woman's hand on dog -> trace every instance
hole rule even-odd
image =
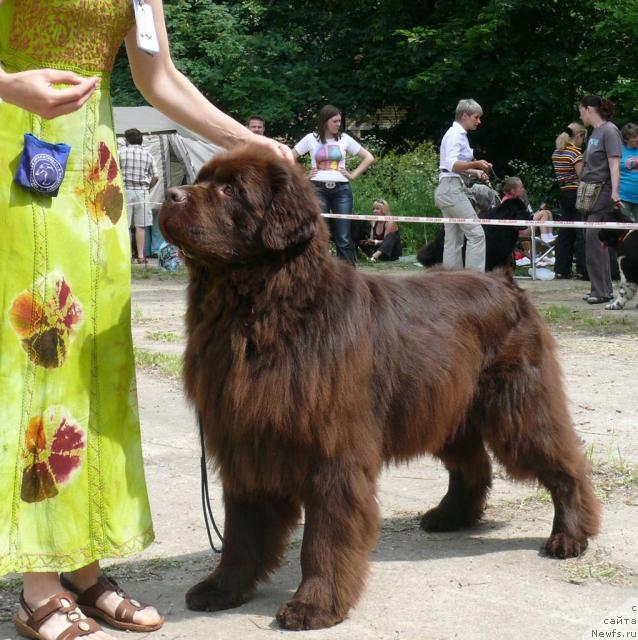
[[[294,160],[291,149],[285,144],[264,136],[254,134],[248,142],[251,146],[253,145],[265,147],[276,154],[276,155],[294,165]]]

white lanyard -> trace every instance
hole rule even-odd
[[[134,8],[136,24],[137,44],[138,48],[151,55],[158,53],[160,49],[153,17],[153,11],[151,6],[145,4],[144,0],[132,0]]]

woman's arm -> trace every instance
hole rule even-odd
[[[346,170],[342,170],[342,174],[350,180],[354,180],[367,170],[367,169],[375,160],[373,155],[369,151],[362,147],[356,155],[363,159],[360,163],[351,173]]]
[[[608,162],[610,171],[611,183],[611,197],[613,202],[615,203],[620,201],[619,193],[620,175],[620,159],[617,155],[612,157],[608,157]]]
[[[9,73],[0,68],[0,99],[48,119],[52,119],[72,112],[80,108],[92,95],[99,83],[99,79],[95,77],[85,78],[69,71],[46,69],[31,70],[22,72]],[[69,85],[67,89],[54,89],[53,84],[60,84]]]
[[[160,52],[152,56],[137,48],[135,27],[128,33],[125,40],[132,76],[136,86],[147,101],[174,121],[225,148],[233,148],[243,143],[265,146],[291,161],[293,156],[287,146],[265,137],[254,134],[241,124],[211,104],[199,91],[174,65],[170,55],[169,44],[164,17],[162,0],[145,0],[153,9],[155,26],[160,47]]]
[[[575,160],[573,164],[573,167],[575,171],[577,176],[580,178],[582,171],[583,167],[582,156],[581,156]]]

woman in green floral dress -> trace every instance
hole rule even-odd
[[[0,412],[0,575],[15,571],[24,575],[24,591],[15,623],[20,632],[33,638],[106,640],[112,637],[76,609],[75,596],[83,609],[119,628],[142,631],[158,629],[164,620],[155,609],[130,599],[113,583],[100,575],[99,559],[132,555],[154,540],[142,462],[130,321],[130,248],[109,94],[110,73],[117,50],[125,40],[134,80],[146,100],[182,125],[227,148],[243,143],[258,144],[289,158],[288,148],[252,133],[210,104],[171,63],[161,0],[145,0],[152,9],[161,52],[151,56],[137,48],[132,0],[0,0],[0,123],[0,384],[4,392]],[[26,132],[50,143],[65,143],[71,147],[64,179],[56,196],[36,193],[14,182]]]

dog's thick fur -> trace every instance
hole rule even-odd
[[[527,227],[484,225],[483,228],[485,236],[486,246],[485,269],[489,271],[502,267],[507,268],[514,268],[513,252],[518,238],[519,231]],[[506,201],[493,208],[478,213],[478,219],[519,220],[524,221],[529,220],[530,215],[525,204],[517,197]],[[442,263],[444,246],[445,231],[442,227],[431,242],[421,247],[417,254],[417,260],[424,266],[429,267]],[[465,251],[465,242],[462,250]]]
[[[632,300],[638,291],[638,230],[602,229],[599,233],[599,239],[609,247],[615,250],[620,273],[620,284],[617,298],[604,307],[608,310],[620,310],[624,309],[628,301]],[[614,211],[606,216],[606,221],[613,222],[633,223],[634,221],[619,211]]]
[[[450,531],[475,524],[482,515],[491,481],[490,449],[514,479],[540,482],[550,491],[556,508],[552,529],[544,549],[560,559],[579,555],[599,529],[599,508],[587,475],[588,466],[570,421],[552,337],[524,293],[502,273],[443,272],[396,278],[362,274],[328,255],[326,232],[312,187],[300,168],[268,156],[244,150],[215,158],[201,170],[196,185],[171,189],[161,213],[162,233],[183,249],[190,274],[184,378],[187,392],[203,421],[208,452],[220,472],[226,512],[223,553],[217,569],[187,593],[188,608],[212,611],[240,606],[281,562],[289,534],[305,509],[305,527],[301,551],[302,581],[294,596],[279,609],[276,620],[285,629],[317,629],[341,622],[362,593],[370,554],[378,536],[377,478],[384,463],[401,462],[427,452],[441,459],[449,471],[449,488],[439,505],[426,512],[420,524],[427,531]]]

